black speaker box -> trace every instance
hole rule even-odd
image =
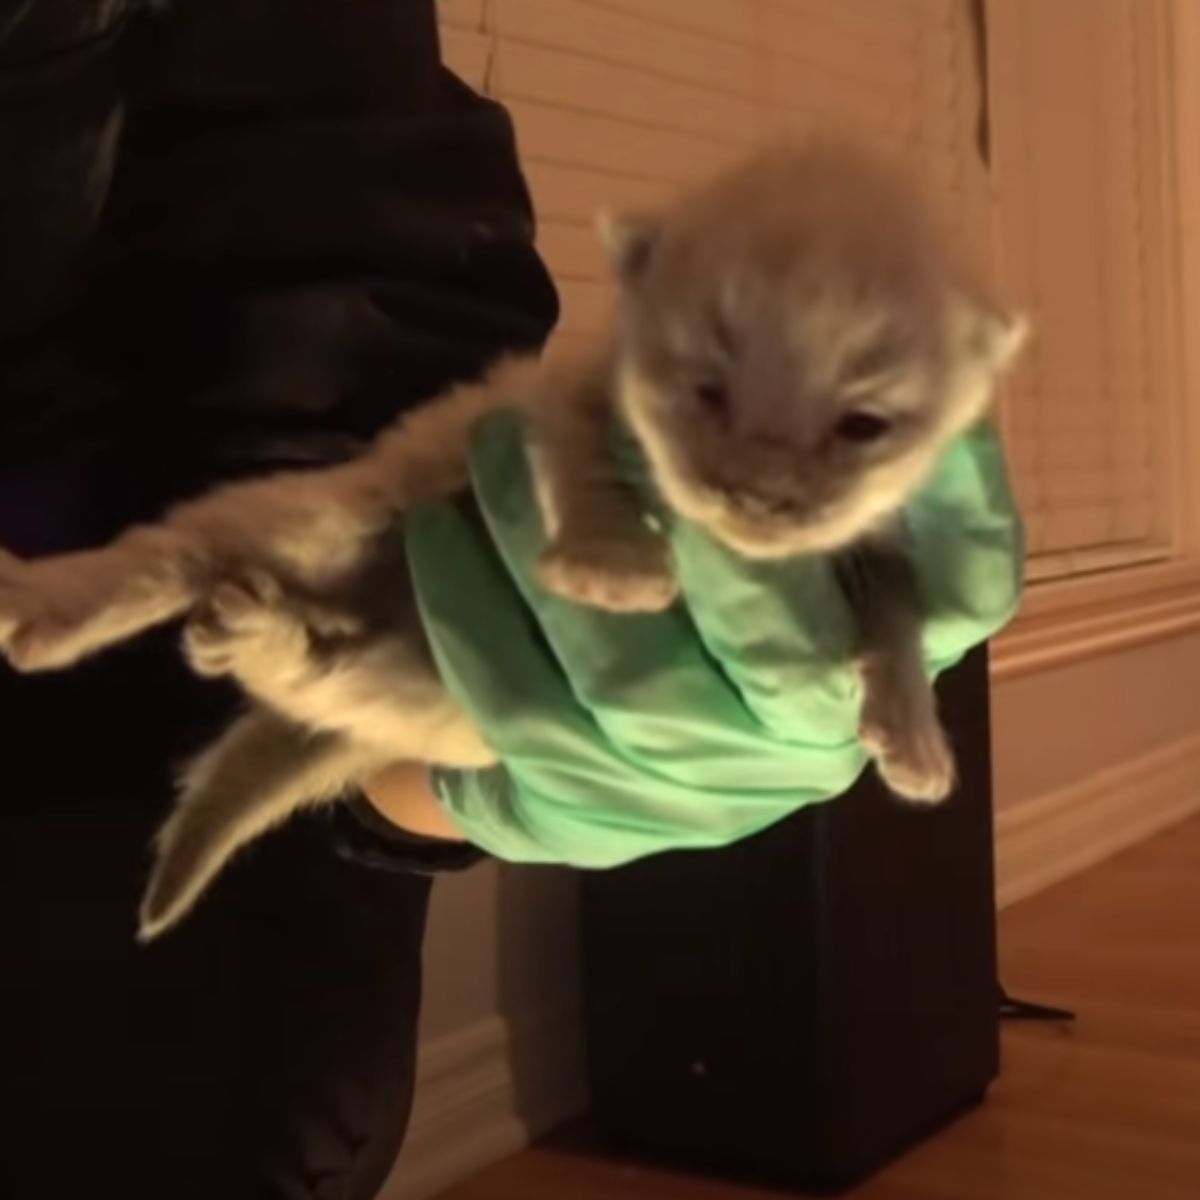
[[[583,908],[588,1040],[593,1117],[620,1149],[689,1171],[823,1194],[846,1189],[982,1098],[999,1069],[987,659],[981,649],[942,678],[940,708],[958,755],[962,783],[950,802],[931,810],[909,807],[889,796],[870,769],[852,791],[832,802],[808,808],[749,841],[720,851],[671,853],[585,879]]]

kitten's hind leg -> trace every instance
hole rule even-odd
[[[291,684],[291,677],[307,667],[311,652],[309,626],[300,616],[276,577],[263,569],[247,568],[215,584],[207,598],[186,623],[182,637],[185,656],[195,672],[205,677],[234,676],[249,686],[262,674],[287,675],[284,686]]]
[[[199,549],[187,537],[166,528],[148,527],[131,532],[105,548],[26,562],[0,550],[0,649],[16,669],[27,672],[65,668],[97,651],[178,616],[193,603],[199,588],[203,565]]]
[[[180,800],[155,841],[155,861],[140,909],[139,941],[150,942],[184,917],[231,857],[242,847],[301,809],[336,800],[348,785],[360,779],[375,762],[372,755],[339,734],[312,733],[262,708],[241,718],[186,768]]]
[[[188,662],[198,674],[208,677],[230,676],[251,694],[274,710],[310,728],[339,728],[320,720],[319,706],[311,703],[313,686],[329,673],[330,660],[348,668],[356,658],[365,633],[362,622],[347,609],[302,598],[286,590],[276,576],[262,568],[244,568],[215,584],[205,601],[193,612],[183,630],[183,649]]]
[[[388,761],[411,758],[463,767],[485,766],[496,758],[439,679],[414,609],[405,604],[405,578],[385,571],[373,580],[372,591],[387,603],[390,627],[382,630],[347,597],[336,603],[290,594],[272,575],[260,569],[244,569],[215,586],[205,603],[193,614],[184,631],[185,654],[200,674],[229,676],[266,707],[310,730],[345,733],[357,742],[376,747]]]

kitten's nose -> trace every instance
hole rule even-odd
[[[760,428],[744,433],[742,440],[747,452],[765,464],[774,464],[794,457],[794,453],[782,431]]]
[[[797,473],[799,457],[793,445],[780,434],[772,432],[757,432],[745,439],[747,458],[753,463],[756,473],[765,479],[793,478]]]

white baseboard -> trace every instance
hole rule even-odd
[[[997,902],[1001,908],[1049,887],[1189,817],[1200,811],[1200,736],[1190,736],[1097,773],[1067,787],[996,815]]]
[[[427,1200],[487,1166],[527,1146],[533,1139],[583,1111],[587,1101],[581,1016],[576,1012],[560,1012],[515,1024],[495,1016],[421,1047],[418,1064],[416,1101],[404,1149],[378,1200]]]

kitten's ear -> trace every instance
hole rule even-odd
[[[626,283],[633,282],[643,275],[649,263],[660,233],[660,219],[650,214],[624,214],[619,216],[602,212],[597,219],[599,236],[611,267],[619,280]]]
[[[993,374],[1002,374],[1014,361],[1029,336],[1029,323],[1022,314],[1007,311],[994,304],[978,298],[959,295],[952,304],[952,321],[962,346],[974,357],[983,362]]]
[[[997,373],[1007,370],[1016,359],[1028,339],[1030,330],[1029,323],[1024,314],[997,309],[987,309],[981,315],[979,338],[983,354]]]

